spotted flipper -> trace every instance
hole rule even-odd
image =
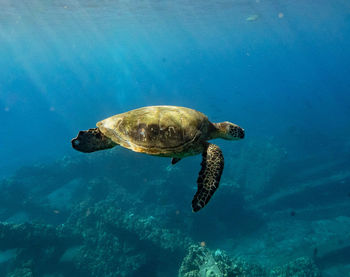
[[[192,201],[192,206],[193,212],[197,212],[207,204],[219,185],[220,180],[221,176],[224,166],[224,158],[221,149],[216,145],[208,143],[202,155],[202,159],[201,168],[197,181],[198,188],[196,193]]]
[[[182,159],[180,158],[172,158],[171,162],[172,164],[173,165],[180,161]]]
[[[118,144],[115,143],[100,132],[98,128],[93,128],[95,129],[90,129],[86,131],[81,131],[77,134],[79,135],[71,141],[72,145],[72,147],[76,150],[81,151],[79,152],[89,153],[100,150],[111,148]]]

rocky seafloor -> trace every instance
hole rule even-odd
[[[332,277],[350,275],[350,171],[347,166],[348,152],[334,162],[319,157],[293,161],[285,157],[289,154],[271,142],[263,145],[250,142],[244,148],[225,153],[225,170],[220,187],[207,207],[198,213],[192,213],[190,204],[196,189],[196,180],[199,169],[200,156],[183,160],[174,166],[169,165],[171,160],[141,155],[119,148],[88,155],[77,155],[45,164],[38,164],[20,168],[15,174],[0,181],[0,276],[156,276],[177,276],[181,277],[208,276],[263,276],[270,277],[319,276]]]

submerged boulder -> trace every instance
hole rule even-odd
[[[191,245],[188,250],[188,253],[184,259],[181,265],[179,272],[179,277],[223,277],[227,276],[242,277],[262,277],[267,276],[266,272],[261,266],[246,262],[240,259],[233,259],[229,257],[226,253],[220,250],[216,250],[213,254],[208,248],[197,245]]]
[[[43,276],[47,272],[57,271],[63,274],[72,273],[72,269],[73,265],[69,265],[68,267],[64,267],[61,261],[62,254],[69,248],[75,245],[79,245],[82,241],[81,237],[70,229],[63,226],[54,227],[50,225],[31,223],[16,224],[0,223],[0,251],[6,251],[12,253],[11,257],[2,263],[0,269],[0,276],[13,277],[20,277]]]
[[[319,270],[311,259],[303,257],[282,266],[271,269],[267,269],[260,265],[248,262],[243,259],[230,257],[224,252],[220,250],[213,252],[205,247],[197,245],[191,245],[188,249],[188,253],[183,260],[183,261],[179,270],[178,277],[322,277]]]
[[[282,277],[280,276],[287,277],[321,277],[321,275],[320,271],[316,266],[312,259],[306,257],[303,257],[299,258],[294,261],[290,262],[285,265],[278,267],[275,268],[270,271],[269,277]]]

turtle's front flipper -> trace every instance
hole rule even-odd
[[[198,211],[206,205],[218,187],[224,166],[224,158],[221,149],[216,145],[208,143],[205,148],[202,155],[202,161],[201,165],[202,167],[199,173],[198,180],[197,178],[198,189],[192,201],[192,208],[194,212]]]
[[[77,134],[79,135],[71,141],[72,145],[73,148],[81,152],[88,153],[100,150],[111,148],[118,144],[115,143],[110,139],[101,133],[98,128],[93,128],[95,129],[90,129],[86,131],[81,131]]]

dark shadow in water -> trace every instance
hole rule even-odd
[[[192,230],[192,237],[200,241],[215,242],[219,242],[226,238],[235,237],[249,234],[256,231],[264,225],[262,216],[253,211],[249,210],[245,208],[245,202],[242,194],[229,187],[222,187],[220,193],[213,198],[211,203],[202,211],[193,215],[194,216]]]
[[[350,246],[346,246],[346,247],[341,248],[330,252],[326,254],[319,258],[315,258],[315,261],[318,266],[322,269],[338,265],[345,265],[350,264]]]
[[[128,243],[130,248],[128,254],[131,255],[136,255],[140,253],[146,253],[146,261],[138,269],[134,271],[130,277],[145,276],[145,277],[162,276],[158,274],[161,272],[166,272],[163,276],[176,276],[182,260],[184,253],[178,250],[173,252],[165,251],[152,242],[145,240],[140,240],[136,234],[123,229],[115,228],[115,226],[109,226],[106,230],[110,233],[114,233],[123,241]]]
[[[154,257],[150,257],[149,256],[146,262],[146,263],[133,273],[130,277],[137,277],[141,276],[145,277],[166,276],[177,276],[178,272],[178,268],[180,267],[181,261],[182,260],[177,257],[173,256],[169,256],[168,252],[164,254],[164,259],[160,260],[156,258],[155,257],[159,257],[159,253],[155,253]]]

